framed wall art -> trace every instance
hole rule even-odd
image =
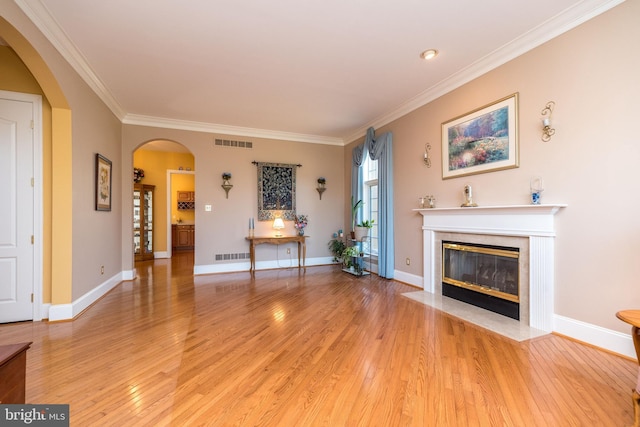
[[[443,179],[519,167],[518,138],[518,94],[516,93],[507,97],[463,115],[442,124],[442,173]]]
[[[277,163],[252,162],[257,165],[258,175],[258,220],[273,220],[278,216],[285,220],[294,220],[296,213],[296,169],[301,165]]]
[[[96,154],[96,163],[95,167],[96,171],[96,177],[95,181],[96,185],[95,190],[95,210],[100,211],[111,211],[112,179],[112,162],[105,157],[99,154]]]

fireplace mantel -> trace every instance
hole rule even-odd
[[[442,278],[436,276],[440,269],[435,266],[442,248],[436,248],[437,233],[454,233],[480,235],[510,236],[525,237],[529,239],[529,326],[549,332],[552,330],[554,283],[554,245],[555,233],[554,216],[567,204],[546,204],[542,205],[519,205],[416,209],[412,210],[423,215],[423,265],[424,269],[423,284],[424,290],[433,293],[436,289],[436,282]]]
[[[423,225],[423,230],[447,231],[467,233],[526,236],[534,235],[539,236],[555,236],[555,230],[553,216],[562,208],[566,207],[566,204],[545,204],[541,205],[516,205],[442,208],[413,209],[424,216]]]

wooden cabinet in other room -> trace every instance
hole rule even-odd
[[[153,214],[154,192],[155,186],[152,185],[134,184],[133,211],[133,235],[134,257],[136,261],[149,260],[154,259],[153,245]]]
[[[195,207],[195,191],[177,191],[177,210],[193,210]]]
[[[173,250],[193,250],[195,245],[195,225],[172,224],[172,246]]]

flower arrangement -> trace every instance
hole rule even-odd
[[[145,175],[143,170],[139,168],[134,168],[133,173],[133,177],[134,183],[139,183]]]
[[[231,179],[232,175],[232,174],[228,172],[224,172],[223,174],[222,172],[222,179],[226,181],[227,180]]]
[[[298,235],[304,235],[304,228],[307,226],[308,222],[308,216],[306,215],[296,215],[295,217],[294,226],[298,231]]]

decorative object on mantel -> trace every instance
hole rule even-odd
[[[317,180],[317,185],[318,183],[316,190],[318,191],[320,200],[322,199],[322,195],[325,190],[326,192],[326,186],[325,188],[326,183],[326,179],[323,177],[319,177]]]
[[[542,178],[538,176],[531,177],[530,185],[531,199],[531,203],[538,206],[541,202],[541,193],[544,189]]]
[[[223,183],[221,186],[225,191],[227,200],[228,198],[229,190],[232,189],[233,185],[229,183],[232,176],[232,174],[228,172],[224,172],[222,175]]]
[[[518,92],[500,100],[448,121],[442,124],[441,136],[442,140],[442,167],[443,179],[519,167],[518,140]]]
[[[304,236],[304,230],[308,223],[308,216],[303,214],[299,215],[296,215],[295,221],[294,222],[294,226],[297,230],[297,234],[300,236]]]
[[[470,184],[466,184],[464,187],[463,196],[464,194],[464,203],[460,206],[463,207],[477,207],[477,204],[473,202],[473,197],[472,188]]]
[[[432,195],[428,195],[419,198],[420,208],[435,208],[435,204],[436,198]]]
[[[431,166],[431,160],[429,156],[428,150],[432,149],[431,148],[431,144],[427,143],[425,145],[424,157],[423,158],[425,164],[429,169]]]
[[[140,183],[141,181],[144,177],[145,176],[144,171],[143,169],[137,168],[134,167],[133,174],[133,179],[134,183]]]
[[[542,121],[543,127],[542,132],[542,136],[541,138],[543,142],[548,142],[555,133],[555,129],[551,127],[551,118],[553,110],[555,106],[555,101],[549,101],[545,106],[545,108],[541,111],[542,117],[543,115]]]

